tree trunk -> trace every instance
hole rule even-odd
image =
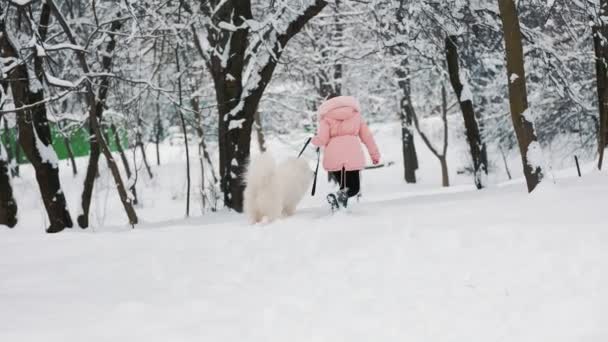
[[[409,120],[402,107],[400,111],[401,126],[402,138],[402,148],[404,171],[404,178],[407,183],[415,184],[417,180],[416,179],[416,171],[418,168],[418,163],[416,150],[414,141],[414,137],[413,133],[410,128],[411,126],[411,118]]]
[[[75,177],[78,173],[74,155],[69,138],[65,136],[63,138],[64,147],[65,145],[68,155],[71,165],[73,174]]]
[[[93,190],[95,181],[98,174],[98,164],[101,152],[97,137],[92,128],[89,122],[90,140],[89,138],[90,147],[90,151],[88,164],[84,182],[83,191],[81,195],[81,213],[77,218],[78,225],[85,230],[89,225],[89,213]]]
[[[139,149],[140,149],[143,161],[150,179],[154,178],[153,177],[153,174],[151,170],[150,166],[147,160],[147,157],[144,144],[143,141],[141,132],[142,126],[142,122],[141,117],[138,112],[138,116],[137,120],[138,124],[136,135],[136,144]]]
[[[59,232],[66,228],[71,228],[73,224],[60,183],[57,157],[52,147],[51,136],[45,105],[39,105],[17,111],[17,123],[19,127],[19,141],[27,157],[34,168],[44,205],[49,218],[50,224],[46,231],[50,233]],[[27,65],[22,63],[12,70],[9,76],[15,107],[29,106],[44,99],[43,87],[31,87],[29,82],[41,82],[39,78],[31,79],[27,69]],[[5,15],[0,14],[0,30],[2,34],[0,46],[2,57],[19,59],[19,55],[9,38],[5,26]],[[43,38],[47,35],[45,31],[50,18],[47,5],[45,3],[41,14],[39,35]],[[40,56],[36,56],[35,63],[40,64]],[[36,68],[36,75],[40,76],[40,69]]]
[[[533,124],[525,114],[528,107],[524,61],[521,32],[519,22],[516,6],[513,0],[499,0],[499,8],[503,25],[506,55],[507,65],[507,78],[509,86],[509,99],[512,119],[520,150],[528,191],[532,192],[541,181],[543,177],[542,169],[539,163],[540,155],[541,151],[537,139]]]
[[[593,34],[594,48],[596,63],[596,74],[597,90],[599,113],[598,146],[598,152],[599,156],[598,167],[601,171],[603,164],[605,151],[608,146],[608,65],[608,23],[603,22],[608,14],[608,0],[600,0],[600,5],[599,18],[600,24],[593,27]]]
[[[100,137],[98,141],[102,152],[107,162],[115,183],[120,199],[127,214],[129,222],[132,227],[139,222],[135,211],[133,207],[133,199],[128,194],[116,163],[104,138],[102,134],[100,126],[96,118],[94,116],[92,122],[93,122],[95,134]]]
[[[10,159],[2,141],[0,140],[0,225],[5,225],[12,229],[17,223],[17,204],[13,196],[13,191],[11,182],[10,165]],[[0,103],[2,100],[2,96],[6,96],[6,92],[2,90],[0,94]],[[6,84],[2,81],[2,88],[6,89]],[[2,114],[0,114],[0,122],[2,119]],[[0,10],[0,15],[2,14]],[[1,105],[0,109],[2,109]]]
[[[0,215],[0,225],[5,225],[12,229],[17,223],[17,205],[13,195],[13,191],[11,183],[11,179],[7,154],[3,144],[0,141]]]
[[[150,179],[152,179],[154,175],[153,174],[151,170],[151,168],[147,160],[147,157],[144,144],[143,143],[141,140],[141,136],[138,145],[142,155],[142,159],[146,168],[148,174]]]
[[[182,110],[183,101],[182,90],[181,72],[180,67],[179,49],[179,45],[176,45],[175,52],[177,75],[178,73],[178,86],[179,108],[177,108],[178,111],[184,137],[184,143],[186,154],[186,164],[187,186],[186,211],[186,217],[189,217],[190,209],[190,202],[191,180],[191,174],[189,153],[188,136],[185,120]]]
[[[603,163],[605,152],[608,146],[608,87],[603,88],[603,93],[599,107],[603,108],[603,112],[600,117],[599,123],[598,136],[598,150],[599,154],[598,167],[599,170],[602,170]]]
[[[20,177],[20,162],[22,153],[22,149],[16,138],[15,140],[14,149],[14,159],[13,177]],[[18,131],[18,126],[17,128],[17,133]]]
[[[82,197],[82,213],[78,218],[78,223],[83,229],[88,227],[88,216],[95,177],[98,172],[98,166],[99,152],[103,153],[109,167],[122,203],[131,225],[133,226],[139,221],[132,204],[132,200],[128,195],[123,183],[121,176],[104,137],[100,124],[108,91],[110,81],[109,77],[100,77],[99,89],[99,93],[95,94],[91,84],[87,84],[87,104],[89,107],[89,125],[91,133],[90,141],[91,147],[91,154],[87,171]],[[109,33],[109,40],[101,62],[103,70],[109,72],[112,64],[113,52],[116,46],[116,41],[113,34]],[[53,0],[46,0],[47,4],[51,5],[54,12],[59,22],[67,36],[71,44],[77,44],[72,32],[65,19],[57,7]],[[84,54],[80,53],[78,55],[79,62],[85,73],[89,73],[90,70]],[[110,32],[117,32],[122,26],[122,20],[116,20],[111,23]]]
[[[0,144],[3,144],[5,148],[5,155],[7,166],[9,169],[11,177],[19,177],[19,159],[20,155],[19,150],[19,145],[11,131],[8,126],[8,121],[5,117],[2,121],[2,114],[0,114],[0,122],[3,123],[4,135],[0,135]],[[7,96],[9,84],[8,81],[1,81],[0,85],[2,93],[0,93],[0,101],[2,96]],[[2,9],[0,6],[0,17],[2,14]],[[0,39],[0,50],[2,47],[1,45],[2,43]],[[0,35],[1,33],[4,31],[0,31]],[[3,106],[0,106],[1,110]],[[4,138],[4,141],[1,139]]]
[[[445,187],[449,186],[449,177],[447,164],[448,132],[448,127],[447,114],[448,110],[447,105],[447,94],[444,83],[441,86],[441,95],[442,99],[441,110],[441,119],[443,123],[443,146],[441,152],[433,146],[429,138],[421,129],[418,118],[411,100],[411,91],[409,79],[404,79],[404,98],[406,105],[406,109],[411,116],[416,130],[425,144],[429,149],[440,161],[442,174],[442,185]]]
[[[157,112],[158,112],[156,121],[155,130],[155,139],[156,157],[157,165],[160,166],[160,143],[162,131],[162,125],[160,115],[159,105],[157,102]]]
[[[261,152],[266,152],[266,145],[265,136],[262,128],[261,119],[259,111],[256,111],[254,119],[257,136],[257,139],[259,147]]]
[[[0,121],[3,125],[4,131],[2,135],[0,135],[0,143],[4,144],[6,155],[6,161],[8,164],[11,176],[15,177],[15,172],[11,166],[11,164],[15,158],[13,154],[13,142],[11,138],[12,134],[8,127],[8,123],[6,119],[2,120],[2,114],[0,114]],[[6,83],[6,87],[8,87],[8,83]],[[6,97],[6,90],[4,93]]]
[[[442,180],[442,186],[445,187],[450,187],[449,176],[447,161],[447,158],[444,156],[439,157],[439,158],[441,166]]]
[[[512,180],[512,178],[508,164],[506,156],[502,148],[502,147],[499,146],[499,149],[501,154],[505,169],[507,175],[509,180]]]
[[[466,80],[463,81],[463,76],[460,72],[458,51],[456,43],[458,38],[457,36],[449,36],[445,39],[446,51],[446,57],[450,81],[459,101],[465,127],[465,132],[473,164],[474,176],[474,181],[478,190],[484,188],[484,174],[487,175],[487,155],[485,145],[482,140],[479,127],[473,106],[471,90]]]
[[[403,59],[402,66],[403,69],[399,68],[395,71],[399,78],[398,82],[403,94],[400,103],[400,117],[402,136],[402,148],[404,171],[404,178],[407,183],[416,183],[416,171],[419,167],[416,149],[414,141],[414,136],[412,130],[412,116],[414,115],[409,102],[409,85],[406,79],[408,76],[406,73],[406,61]]]
[[[111,129],[113,133],[116,146],[118,151],[124,168],[128,179],[127,184],[131,184],[129,188],[133,198],[133,204],[136,205],[138,204],[138,199],[136,189],[136,181],[132,179],[132,175],[131,168],[123,148],[119,133],[113,122],[111,125]]]
[[[191,105],[194,112],[195,112],[196,130],[199,139],[198,148],[198,156],[201,176],[200,191],[202,202],[202,206],[204,210],[207,206],[206,185],[205,186],[206,179],[205,175],[204,154],[204,135],[202,113],[200,109],[199,100],[195,97],[191,97]]]
[[[272,76],[284,48],[292,37],[300,31],[308,21],[318,14],[328,4],[323,0],[317,0],[291,22],[280,32],[276,32],[276,37],[271,44],[272,56],[249,78],[256,81],[252,84],[244,84],[243,75],[249,59],[258,52],[256,47],[250,52],[248,44],[250,31],[247,27],[231,32],[219,28],[219,22],[229,22],[238,27],[243,26],[247,20],[253,19],[250,1],[233,1],[224,3],[216,9],[217,1],[201,2],[203,13],[213,18],[214,25],[207,26],[209,44],[214,51],[224,51],[228,57],[225,61],[216,53],[211,54],[211,58],[206,62],[213,78],[218,106],[219,124],[218,132],[220,161],[221,190],[224,194],[224,202],[226,206],[239,212],[243,212],[243,193],[245,185],[242,179],[250,152],[250,143],[254,117],[263,94]],[[198,39],[194,39],[199,51],[205,55]]]

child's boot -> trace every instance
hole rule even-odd
[[[348,188],[345,188],[338,191],[336,196],[338,204],[343,208],[347,208],[349,196],[348,198]]]
[[[340,206],[338,202],[337,197],[335,194],[331,193],[326,196],[327,200],[331,207],[332,212],[339,210]]]

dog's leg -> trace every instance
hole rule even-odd
[[[283,209],[283,216],[285,217],[289,217],[294,215],[296,210],[296,208],[292,206],[288,206]]]

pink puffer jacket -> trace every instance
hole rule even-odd
[[[360,170],[364,168],[366,163],[365,159],[361,146],[361,141],[365,144],[372,160],[376,165],[380,159],[380,154],[371,132],[368,127],[362,119],[360,112],[360,106],[358,102],[354,97],[346,96],[339,96],[331,99],[323,103],[319,109],[319,116],[320,120],[319,127],[317,134],[311,141],[315,146],[324,147],[324,153],[323,166],[328,171],[339,171],[344,167],[347,171]]]

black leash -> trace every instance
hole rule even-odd
[[[317,154],[317,163],[316,168],[314,173],[314,177],[312,189],[311,196],[315,196],[316,191],[317,179],[320,161],[320,149],[318,146],[316,150]]]
[[[312,139],[313,138],[308,138],[304,146],[298,155],[298,158],[300,158],[303,153],[306,149],[310,143]]]
[[[316,150],[317,154],[317,161],[316,168],[314,173],[314,177],[312,189],[311,196],[315,196],[316,191],[317,179],[320,161],[320,149],[318,146]],[[299,159],[310,143],[312,139],[313,138],[308,138],[304,146],[298,155]]]

